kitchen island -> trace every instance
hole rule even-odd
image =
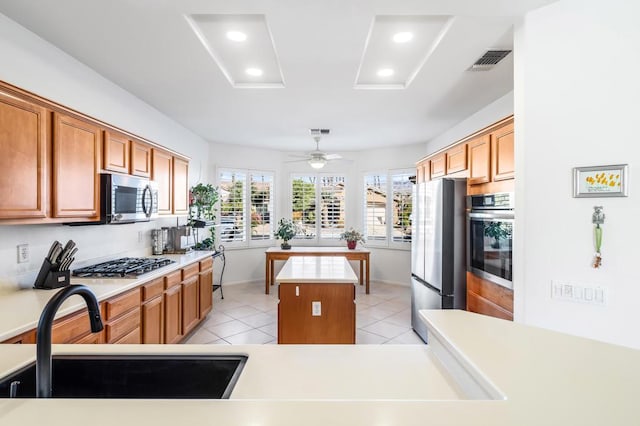
[[[531,425],[637,425],[637,390],[640,386],[640,351],[607,344],[466,312],[450,311],[421,311],[433,338],[437,339],[445,352],[437,355],[430,345],[403,346],[385,345],[358,346],[340,345],[233,346],[229,347],[165,345],[111,346],[54,345],[54,353],[228,353],[249,355],[247,364],[229,400],[0,400],[0,424],[67,426],[84,425],[88,420],[99,426],[117,423],[123,426],[196,424],[249,425],[458,425],[526,426]],[[437,356],[454,358],[474,378],[495,390],[497,399],[473,399],[454,378],[458,374]],[[0,376],[34,361],[35,347],[31,345],[2,345],[0,349]]]
[[[300,256],[289,258],[277,277],[279,301],[278,306],[278,343],[297,344],[315,343],[320,344],[355,344],[356,326],[355,284],[359,281],[347,260],[342,257]]]

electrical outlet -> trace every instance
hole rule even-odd
[[[17,262],[20,263],[25,263],[29,262],[29,245],[27,244],[21,244],[17,246]]]
[[[312,301],[312,316],[321,316],[321,302],[319,301]]]

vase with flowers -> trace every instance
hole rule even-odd
[[[358,242],[366,243],[366,242],[362,233],[352,227],[348,230],[339,235],[341,240],[346,240],[348,249],[352,249],[352,250],[356,248]]]

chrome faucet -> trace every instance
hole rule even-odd
[[[52,390],[52,365],[51,352],[52,328],[55,315],[62,303],[71,296],[77,294],[83,297],[88,307],[89,313],[89,318],[92,332],[96,333],[103,329],[99,305],[94,293],[87,287],[83,285],[70,285],[57,293],[50,300],[45,307],[40,317],[37,329],[36,378],[37,398],[50,398]]]

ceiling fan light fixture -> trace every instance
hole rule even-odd
[[[322,158],[312,158],[308,160],[308,164],[313,168],[316,169],[320,169],[324,167],[326,163],[326,160]]]

